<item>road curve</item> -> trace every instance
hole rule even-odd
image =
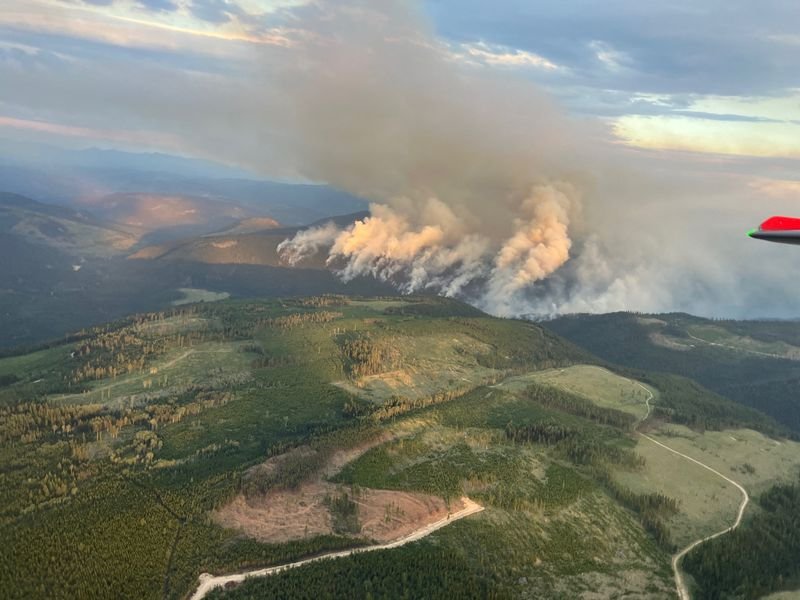
[[[741,523],[744,512],[750,500],[748,493],[742,485],[709,466],[660,442],[648,435],[637,431],[641,437],[711,472],[737,488],[742,493],[742,501],[739,507],[736,519],[733,525],[723,530],[692,542],[672,557],[672,564],[677,592],[680,600],[690,600],[690,594],[680,567],[680,562],[684,556],[700,544],[725,534],[737,528]],[[651,409],[650,401],[654,398],[652,392],[639,382],[633,381],[648,393],[646,400],[647,414],[639,423],[640,424],[650,415]]]
[[[236,574],[220,576],[213,576],[207,573],[201,574],[199,578],[199,586],[190,600],[201,600],[212,590],[224,586],[229,583],[239,583],[248,578],[268,576],[319,561],[344,557],[359,553],[396,548],[423,538],[457,520],[483,511],[484,507],[466,497],[462,497],[465,508],[421,528],[404,537],[389,543],[333,552],[287,564],[244,572]]]
[[[699,341],[708,345],[727,349],[731,350],[760,356],[764,356],[776,358],[784,360],[794,360],[791,358],[783,355],[752,350],[735,346],[710,341],[696,336],[687,331],[686,330],[687,335],[692,339]]]

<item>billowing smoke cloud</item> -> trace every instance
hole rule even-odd
[[[314,253],[328,252],[331,266],[344,280],[367,274],[393,282],[402,291],[430,291],[464,297],[493,313],[547,315],[573,311],[678,310],[717,316],[796,316],[800,289],[800,263],[791,249],[749,241],[742,233],[769,214],[796,213],[798,162],[642,151],[620,147],[598,123],[575,126],[515,70],[487,68],[462,59],[434,34],[414,0],[319,0],[279,12],[280,43],[250,43],[193,36],[176,68],[156,55],[147,58],[102,50],[101,60],[75,60],[48,53],[24,56],[31,66],[19,69],[16,61],[0,61],[1,101],[22,115],[59,116],[59,121],[108,133],[115,141],[132,134],[133,145],[148,137],[158,149],[219,160],[275,177],[328,183],[370,200],[371,216],[347,229],[330,225],[304,232],[281,246],[286,262],[297,262]],[[159,44],[180,42],[180,36],[158,29]]]
[[[429,291],[460,296],[468,287],[472,298],[497,314],[513,314],[526,289],[560,268],[569,258],[571,221],[580,213],[580,183],[568,174],[568,153],[577,136],[568,123],[532,85],[459,64],[435,38],[409,2],[397,0],[378,3],[353,1],[310,8],[304,24],[321,35],[300,49],[303,71],[287,73],[280,83],[292,103],[289,142],[305,177],[325,181],[373,201],[369,217],[339,232],[330,225],[302,233],[281,245],[282,257],[291,264],[329,244],[330,262],[344,280],[367,274],[393,283],[404,292]]]
[[[329,264],[345,263],[336,270],[345,282],[359,276],[368,275],[393,283],[405,293],[431,290],[450,296],[461,295],[469,284],[477,283],[480,291],[470,296],[494,312],[505,314],[519,313],[520,294],[533,284],[551,274],[568,260],[571,243],[568,231],[570,211],[574,202],[573,190],[561,183],[560,189],[552,185],[535,187],[518,208],[518,216],[512,218],[511,235],[506,239],[497,241],[479,229],[468,233],[463,222],[440,200],[431,198],[425,206],[419,224],[414,226],[407,215],[389,205],[373,203],[370,216],[341,231],[331,224],[303,231],[279,246],[283,259],[292,265],[329,247]]]

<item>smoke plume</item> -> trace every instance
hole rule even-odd
[[[580,213],[580,184],[568,175],[568,156],[577,135],[564,117],[531,85],[461,63],[438,42],[412,4],[404,1],[352,2],[329,3],[309,9],[304,25],[321,35],[299,49],[303,70],[286,73],[279,85],[290,92],[289,148],[308,179],[321,180],[371,200],[370,216],[339,232],[331,225],[303,232],[280,246],[284,260],[290,264],[329,245],[330,262],[345,281],[366,274],[391,282],[404,292],[430,291],[460,296],[469,287],[473,298],[497,314],[515,313],[514,304],[529,287],[553,273],[569,259],[571,221]]]
[[[579,123],[566,117],[518,70],[482,66],[474,57],[439,39],[415,0],[317,0],[276,12],[282,42],[278,44],[203,40],[202,48],[217,51],[219,60],[193,57],[181,69],[157,59],[128,58],[128,52],[103,55],[103,60],[65,60],[24,69],[0,60],[4,104],[38,115],[69,115],[66,121],[118,136],[146,131],[160,149],[227,162],[275,178],[326,183],[371,201],[370,216],[344,229],[331,224],[303,232],[280,246],[287,264],[324,251],[331,268],[345,280],[368,274],[393,283],[401,292],[426,291],[462,297],[493,313],[550,315],[573,311],[680,310],[714,316],[794,316],[800,291],[800,262],[788,249],[750,241],[742,233],[770,214],[796,213],[797,162],[638,150],[621,146],[598,119]],[[569,84],[569,73],[550,63],[548,73]]]

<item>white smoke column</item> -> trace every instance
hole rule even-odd
[[[294,58],[304,68],[285,73],[275,84],[287,94],[285,146],[308,179],[323,181],[371,200],[370,216],[334,236],[330,227],[304,232],[280,246],[284,258],[289,264],[317,252],[326,240],[331,243],[329,263],[345,281],[366,274],[392,283],[405,292],[428,290],[444,294],[477,296],[490,312],[515,313],[518,298],[526,288],[559,268],[569,257],[569,223],[579,208],[578,182],[569,183],[574,132],[546,98],[528,82],[460,63],[433,34],[416,3],[403,0],[313,3],[306,12],[303,25],[313,32]]]
[[[516,233],[504,243],[497,255],[484,300],[484,304],[498,314],[507,315],[519,313],[519,294],[534,283],[547,277],[567,261],[572,243],[568,236],[569,212],[573,200],[565,191],[552,186],[534,188],[530,197],[523,202],[521,209],[528,219],[520,218],[516,219]]]
[[[429,199],[423,212],[423,221],[431,224],[414,227],[404,214],[385,205],[375,204],[371,205],[371,216],[339,234],[330,250],[330,263],[342,258],[346,264],[338,273],[345,281],[367,274],[397,284],[402,291],[413,292],[428,288],[450,295],[458,294],[463,286],[483,273],[482,261],[488,250],[488,241],[478,234],[467,234],[458,219],[446,205],[435,199]]]
[[[282,260],[290,266],[294,266],[302,261],[315,255],[322,250],[327,250],[341,232],[332,221],[322,226],[301,231],[291,239],[284,240],[277,248]]]

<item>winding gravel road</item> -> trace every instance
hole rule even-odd
[[[741,493],[743,498],[738,510],[737,516],[733,525],[723,530],[692,542],[672,557],[672,564],[677,592],[680,600],[690,600],[690,594],[680,567],[680,562],[684,556],[696,547],[705,542],[723,535],[737,528],[741,523],[744,512],[750,500],[748,493],[742,485],[709,466],[668,446],[646,434],[636,431],[640,436],[664,449],[709,471],[736,487]],[[649,417],[652,409],[650,402],[653,398],[652,392],[641,383],[631,380],[634,383],[646,391],[648,395],[646,399],[647,414],[637,423],[637,427]]]

